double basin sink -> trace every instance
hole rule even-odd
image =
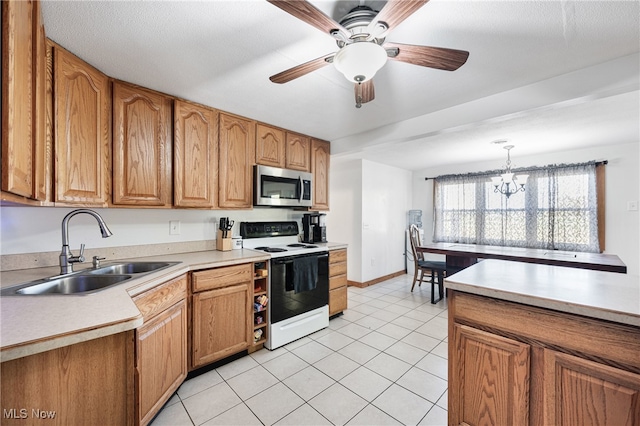
[[[93,293],[135,278],[170,267],[180,262],[123,262],[104,266],[93,269],[88,269],[61,276],[56,276],[21,284],[3,289],[0,293],[1,296],[36,295],[79,295]]]

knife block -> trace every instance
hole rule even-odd
[[[229,232],[227,238],[223,238],[223,232],[220,230],[217,231],[216,245],[216,249],[219,251],[229,251],[233,249],[233,244],[232,239]]]

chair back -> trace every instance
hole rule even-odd
[[[412,250],[416,265],[419,260],[423,260],[423,253],[418,251],[417,249],[421,244],[419,230],[416,225],[412,224],[409,231]]]

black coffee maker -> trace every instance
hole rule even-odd
[[[315,214],[304,214],[302,219],[303,229],[303,242],[308,243],[327,242],[326,233],[325,214],[317,213]]]

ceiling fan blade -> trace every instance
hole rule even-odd
[[[387,25],[388,29],[393,29],[430,0],[388,0],[384,7],[380,11],[369,25],[367,30],[371,34],[374,32],[378,22],[383,22]]]
[[[390,55],[389,59],[400,61],[416,65],[450,71],[458,70],[467,60],[470,53],[466,51],[444,48],[393,43],[386,43],[382,46],[387,50],[392,49],[398,49],[398,54],[395,56]]]
[[[273,83],[282,84],[298,78],[323,67],[329,64],[328,59],[332,58],[335,54],[333,53],[296,66],[274,75],[269,78]]]
[[[368,80],[362,83],[356,83],[354,88],[355,94],[356,104],[356,108],[360,108],[362,104],[372,101],[375,97],[375,91],[374,87],[373,80]]]
[[[304,0],[267,0],[267,1],[293,16],[326,33],[331,35],[332,31],[336,30],[343,34],[344,37],[348,38],[351,34],[341,25],[308,2]]]

